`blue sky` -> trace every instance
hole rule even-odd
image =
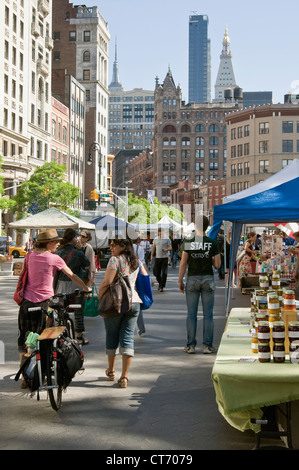
[[[162,83],[170,66],[176,85],[180,84],[182,89],[182,98],[188,101],[188,27],[189,15],[194,13],[208,15],[209,19],[209,37],[211,41],[212,71],[212,98],[214,98],[214,87],[219,65],[226,24],[229,32],[235,77],[238,85],[245,91],[273,91],[273,102],[283,102],[284,94],[299,88],[299,0],[280,1],[254,0],[250,2],[212,0],[151,0],[147,2],[140,0],[84,0],[87,6],[97,6],[108,24],[111,37],[110,50],[109,84],[112,77],[112,68],[114,57],[115,38],[117,37],[120,80],[127,91],[136,87],[150,90],[154,89],[156,75]]]

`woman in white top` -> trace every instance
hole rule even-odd
[[[108,357],[108,367],[105,372],[108,380],[115,381],[115,371],[116,355],[118,348],[122,358],[122,372],[118,383],[121,388],[127,387],[128,379],[128,373],[131,362],[134,355],[134,333],[138,315],[139,315],[141,299],[139,297],[135,288],[135,284],[140,266],[142,274],[147,274],[143,266],[139,262],[134,253],[132,244],[129,239],[115,239],[110,241],[111,257],[107,266],[104,279],[100,286],[98,296],[100,299],[119,271],[124,275],[129,277],[130,284],[132,289],[132,307],[130,311],[125,314],[110,318],[104,318],[106,334],[106,353]]]

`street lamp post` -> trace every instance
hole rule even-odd
[[[87,163],[89,165],[91,165],[93,161],[92,153],[98,152],[98,159],[99,175],[99,179],[98,183],[99,187],[99,197],[98,204],[100,205],[101,182],[101,178],[102,160],[101,147],[99,143],[95,142],[91,144],[89,148],[89,155]]]

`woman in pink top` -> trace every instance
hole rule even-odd
[[[122,372],[118,383],[121,388],[127,387],[129,369],[134,353],[134,333],[138,315],[139,315],[141,299],[139,297],[135,288],[135,284],[139,269],[139,263],[138,259],[134,253],[133,246],[129,239],[116,239],[111,241],[110,246],[112,255],[108,263],[104,279],[101,284],[98,295],[100,298],[114,279],[117,273],[120,272],[126,276],[128,276],[132,290],[132,307],[130,311],[125,314],[110,318],[104,318],[106,334],[106,353],[108,357],[108,367],[105,372],[108,380],[115,381],[115,366],[117,350],[122,356]],[[142,264],[141,269],[142,274],[148,274]]]
[[[71,271],[62,258],[54,253],[58,246],[60,239],[55,229],[49,229],[39,233],[38,239],[35,245],[35,250],[27,254],[28,260],[28,275],[26,287],[24,293],[24,299],[20,307],[18,319],[19,336],[18,337],[18,347],[20,354],[20,360],[21,362],[26,351],[25,346],[26,334],[29,332],[41,333],[46,325],[46,313],[48,309],[49,299],[54,295],[53,286],[53,282],[54,276],[57,270],[62,270],[69,278],[86,292],[92,291],[80,278]],[[40,305],[43,314],[39,311],[28,312],[28,308]],[[26,382],[22,380],[21,388],[26,387]]]

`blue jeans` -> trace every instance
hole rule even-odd
[[[214,324],[213,317],[214,297],[215,289],[214,276],[210,275],[203,275],[201,276],[191,276],[187,278],[186,289],[185,288],[186,295],[187,311],[188,311],[186,323],[187,329],[187,346],[196,346],[197,316],[198,307],[200,296],[201,296],[203,315],[203,344],[211,347],[213,342]]]
[[[115,355],[118,351],[119,347],[119,353],[130,356],[134,356],[134,333],[137,320],[139,313],[140,307],[140,303],[132,303],[132,309],[127,313],[116,317],[108,318],[104,318],[104,322],[106,331],[106,355]]]

